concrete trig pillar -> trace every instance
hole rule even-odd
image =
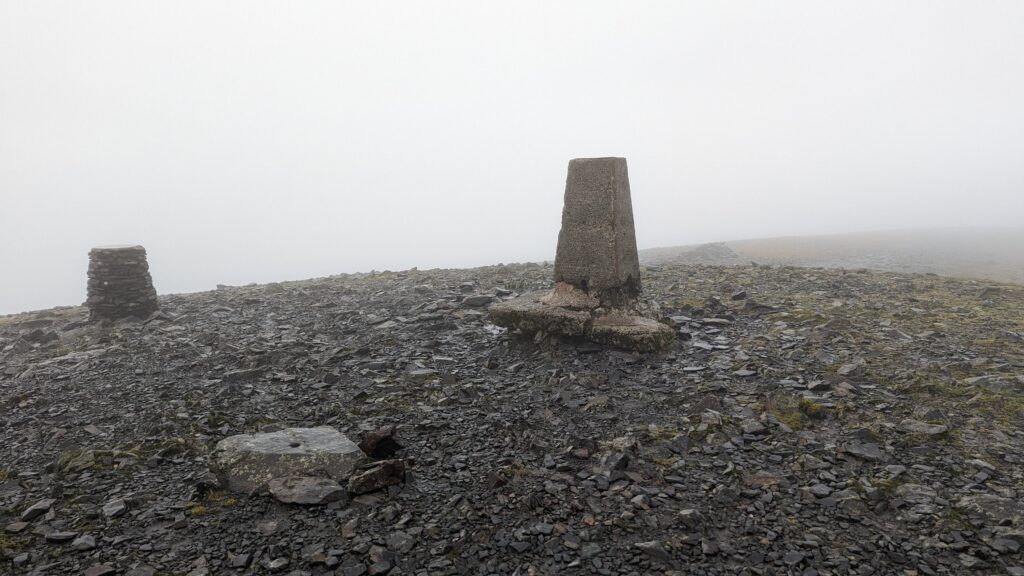
[[[555,265],[555,281],[567,283],[597,298],[604,306],[622,306],[639,296],[641,283],[626,159],[614,157],[573,159],[569,163]]]

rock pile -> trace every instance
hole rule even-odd
[[[654,351],[667,348],[675,339],[673,329],[649,317],[638,300],[641,284],[626,160],[622,158],[585,158],[570,160],[554,271],[556,286],[552,291],[531,293],[491,307],[491,317],[495,323],[527,333],[547,333],[570,337],[582,337],[615,347],[643,351]]]
[[[140,245],[94,247],[89,253],[90,261],[88,272],[87,301],[91,320],[116,319],[127,317],[144,317],[158,310],[157,296],[149,271],[145,248]]]

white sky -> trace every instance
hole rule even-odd
[[[303,278],[357,270],[473,265],[554,258],[567,161],[572,157],[627,156],[640,248],[750,237],[949,225],[1020,225],[1024,205],[1024,1],[876,1],[455,2],[83,1],[0,0],[0,313],[83,302],[88,249],[95,244],[138,243],[147,247],[156,287],[162,293],[211,289],[214,285]]]

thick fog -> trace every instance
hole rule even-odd
[[[162,293],[205,290],[217,285],[297,279],[354,271],[467,266],[554,258],[567,161],[572,157],[627,156],[640,248],[754,237],[919,227],[1020,225],[1024,210],[1024,2],[1009,1],[799,2],[490,2],[49,1],[0,2],[0,313],[82,303],[89,247],[134,242],[146,246],[156,287]]]

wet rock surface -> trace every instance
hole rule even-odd
[[[334,428],[324,426],[313,428],[288,428],[279,431],[253,434],[241,434],[228,437],[218,442],[210,458],[210,468],[224,486],[233,491],[251,493],[266,488],[268,482],[276,478],[315,476],[344,480],[365,460],[365,456],[358,446]]]
[[[509,265],[474,269],[371,273],[160,297],[160,311],[144,320],[88,324],[84,307],[0,318],[0,573],[11,574],[822,574],[1018,574],[1022,572],[1024,473],[1024,288],[1006,285],[981,297],[981,284],[932,276],[766,267],[661,266],[643,268],[645,294],[656,301],[675,338],[663,353],[639,354],[549,337],[521,338],[489,322],[488,310],[520,294],[552,288],[551,265]],[[209,470],[218,443],[233,436],[326,426],[361,444],[369,455],[335,488],[318,475],[281,486],[296,496],[330,495],[314,506],[283,502],[268,493],[234,493]]]

